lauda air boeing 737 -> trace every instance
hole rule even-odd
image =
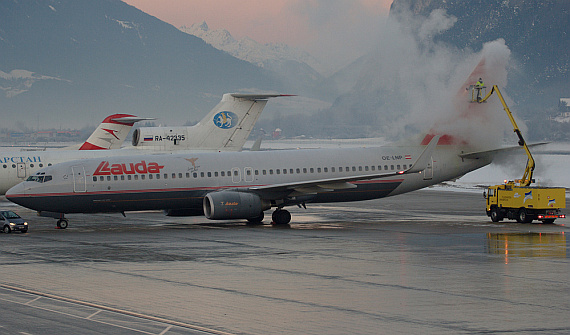
[[[103,149],[116,149],[120,147],[135,121],[146,120],[129,115],[115,115],[107,118],[78,150],[60,150],[21,152],[10,151],[0,154],[0,194],[4,194],[9,188],[24,180],[43,167],[73,160],[112,156],[140,154],[148,151],[140,149],[147,149],[156,151],[195,150],[238,151],[243,147],[266,103],[268,98],[282,96],[277,94],[224,94],[220,103],[213,109],[196,125],[189,127],[145,127],[135,130],[133,143],[137,146],[124,148],[120,150],[99,150]]]
[[[368,200],[401,194],[456,178],[490,163],[495,155],[502,150],[497,148],[504,134],[499,107],[492,104],[471,104],[465,88],[484,75],[489,81],[503,83],[506,58],[490,57],[487,62],[484,56],[466,81],[456,93],[449,90],[445,114],[432,118],[433,126],[426,134],[404,143],[379,147],[231,152],[177,152],[169,154],[141,155],[127,155],[68,162],[43,169],[27,180],[9,190],[6,196],[9,200],[49,216],[59,218],[58,225],[63,228],[67,226],[66,213],[123,212],[141,210],[164,210],[168,213],[191,215],[204,215],[209,219],[246,219],[252,222],[262,222],[265,211],[275,207],[271,220],[277,224],[288,224],[292,217],[285,207],[294,205],[306,207],[306,203],[321,203]]]

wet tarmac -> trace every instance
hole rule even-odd
[[[553,225],[521,224],[511,221],[492,223],[484,214],[484,200],[481,194],[427,190],[367,202],[324,205],[308,205],[308,209],[292,208],[293,223],[289,227],[247,226],[243,221],[225,222],[192,217],[170,218],[156,212],[96,215],[71,215],[69,229],[56,231],[54,219],[37,217],[34,213],[4,201],[0,206],[14,210],[28,219],[31,225],[28,234],[0,234],[0,334],[372,334],[566,334],[570,333],[570,263],[568,255],[567,219]]]

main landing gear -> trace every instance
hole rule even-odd
[[[57,228],[58,229],[66,229],[68,226],[68,220],[64,218],[60,218],[62,219],[58,219],[57,224],[56,222]]]
[[[289,211],[279,208],[273,212],[272,216],[273,224],[278,225],[286,225],[290,223],[291,219],[291,215]]]

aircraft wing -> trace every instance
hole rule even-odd
[[[419,172],[427,168],[428,164],[431,160],[433,152],[439,140],[440,136],[434,136],[415,162],[407,170],[385,173],[381,173],[344,177],[333,178],[296,182],[260,186],[250,187],[248,190],[260,192],[278,192],[295,191],[306,194],[324,192],[342,189],[355,188],[356,185],[349,183],[357,181],[383,178]]]
[[[491,150],[474,152],[459,154],[459,157],[469,159],[477,159],[491,157],[497,156],[496,155],[501,152],[510,152],[524,148],[520,146],[509,146],[511,147],[500,148]],[[541,142],[537,143],[528,145],[528,147],[532,147],[544,145],[548,144],[548,142]]]

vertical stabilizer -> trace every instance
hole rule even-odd
[[[152,120],[148,118],[140,118],[132,115],[124,114],[116,114],[106,117],[101,124],[97,128],[83,144],[78,150],[99,150],[116,149],[120,148],[135,122],[143,120]]]

